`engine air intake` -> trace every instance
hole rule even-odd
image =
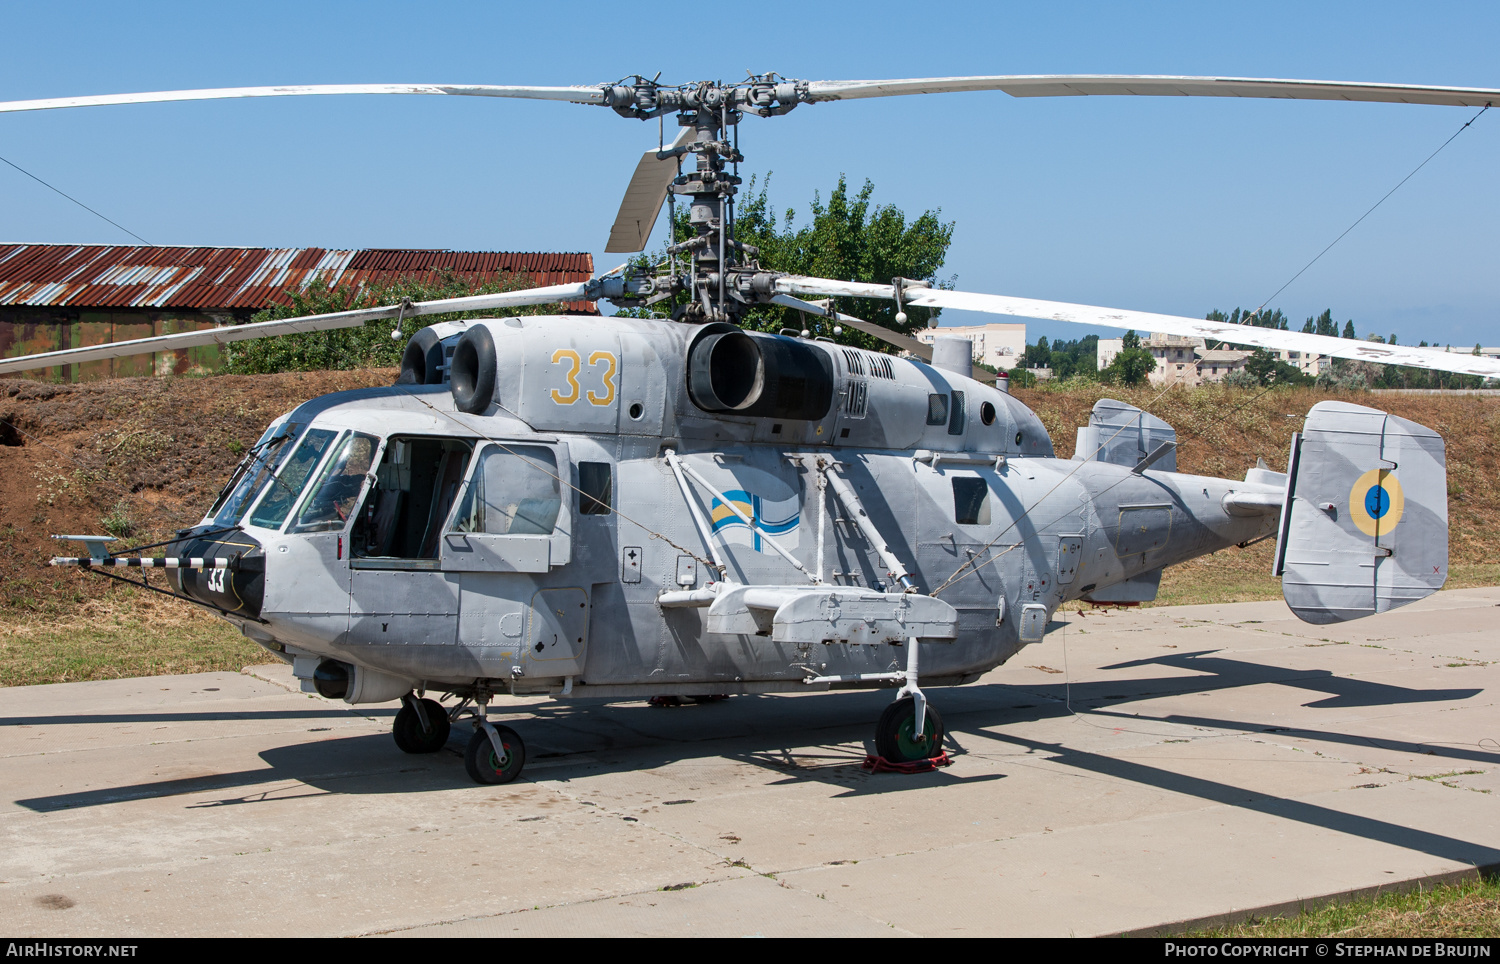
[[[458,342],[449,369],[450,387],[457,409],[470,414],[481,414],[487,410],[493,400],[496,384],[497,357],[493,337],[485,325],[476,325],[465,332]]]
[[[749,333],[729,325],[707,325],[689,347],[688,370],[688,392],[695,405],[703,411],[785,419],[816,420],[828,415],[834,392],[833,362],[823,350],[789,338]]]

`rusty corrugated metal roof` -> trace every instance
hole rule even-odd
[[[287,289],[304,289],[319,278],[331,287],[372,285],[406,279],[436,281],[447,272],[477,284],[524,271],[539,286],[586,281],[593,275],[592,255],[585,253],[507,252],[467,252],[440,250],[170,247],[34,244],[0,244],[0,305],[52,306],[91,309],[118,307],[211,310],[258,309],[275,302],[285,302]],[[593,303],[570,303],[572,310],[593,310]]]

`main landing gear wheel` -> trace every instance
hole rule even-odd
[[[415,709],[413,700],[405,699],[395,718],[392,733],[397,746],[406,753],[420,754],[437,752],[445,745],[450,733],[450,723],[446,709],[434,700],[424,699],[420,700],[429,729],[424,732],[421,719]]]
[[[886,707],[877,724],[875,741],[877,754],[890,762],[915,762],[936,757],[941,753],[945,732],[941,717],[930,702],[926,705],[924,729],[921,734],[914,734],[915,716],[915,704],[912,697],[906,696],[893,702]]]
[[[504,784],[512,781],[520,774],[525,761],[525,749],[523,741],[515,731],[503,725],[493,724],[505,753],[502,758],[497,755],[488,734],[483,727],[477,727],[470,739],[465,752],[465,767],[472,779],[481,784]]]

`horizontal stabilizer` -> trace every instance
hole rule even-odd
[[[1330,400],[1312,407],[1301,435],[1294,436],[1274,571],[1283,578],[1283,596],[1297,617],[1314,624],[1340,622],[1394,609],[1423,598],[1442,587],[1448,573],[1445,447],[1441,437],[1422,425],[1366,407]]]

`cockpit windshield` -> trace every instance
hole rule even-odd
[[[254,501],[272,477],[280,462],[290,450],[288,444],[301,426],[282,423],[273,424],[251,450],[237,468],[236,473],[210,511],[215,526],[230,526],[236,524],[245,511]]]
[[[337,434],[334,430],[309,429],[302,437],[298,445],[274,474],[274,482],[251,514],[249,520],[251,525],[274,529],[280,527],[309,480],[312,472]]]
[[[355,503],[371,470],[379,438],[356,432],[346,437],[334,456],[326,463],[317,486],[304,504],[290,532],[301,533],[341,529],[354,510]]]

